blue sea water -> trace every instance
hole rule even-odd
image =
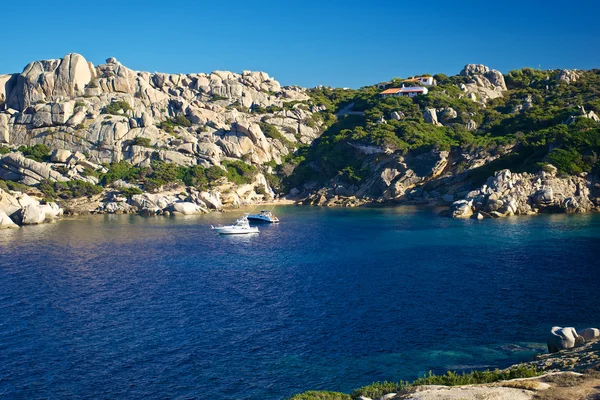
[[[553,324],[579,327],[600,326],[600,215],[553,215],[480,221],[443,219],[430,210],[410,208],[336,209],[301,207],[277,207],[282,223],[262,227],[258,237],[219,237],[209,230],[209,224],[231,222],[239,213],[216,213],[200,217],[144,218],[133,216],[97,216],[0,232],[0,398],[20,399],[67,398],[283,399],[309,389],[348,391],[376,380],[413,379],[425,373],[507,366],[545,351],[545,336]]]

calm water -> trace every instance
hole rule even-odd
[[[350,390],[377,380],[413,379],[426,372],[502,366],[531,357],[544,349],[545,336],[551,325],[600,326],[600,308],[597,299],[600,282],[600,215],[522,217],[489,221],[462,221],[438,217],[430,211],[410,209],[338,209],[288,207],[276,209],[283,223],[262,227],[259,237],[219,237],[208,230],[209,224],[229,222],[239,214],[232,213],[180,218],[145,218],[125,216],[98,216],[12,231],[0,231],[0,397],[15,399],[60,398],[148,398],[281,399],[307,389]]]

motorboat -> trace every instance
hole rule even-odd
[[[218,233],[223,235],[244,234],[248,234],[259,233],[258,227],[253,227],[249,225],[248,214],[245,214],[242,218],[238,219],[234,225],[222,226],[215,226],[217,227],[211,225],[211,229]]]
[[[261,210],[260,213],[256,214],[249,214],[248,217],[249,220],[272,223],[278,223],[279,219],[272,212],[265,210]]]

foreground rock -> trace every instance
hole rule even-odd
[[[0,228],[13,228],[22,225],[35,225],[53,221],[63,215],[63,209],[56,204],[52,202],[41,204],[39,200],[19,192],[6,192],[0,188]]]

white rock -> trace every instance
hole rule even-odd
[[[586,342],[588,341],[600,339],[600,330],[596,328],[586,328],[577,333],[584,338]]]
[[[13,222],[4,211],[0,210],[0,229],[11,228],[18,228],[18,225]]]

